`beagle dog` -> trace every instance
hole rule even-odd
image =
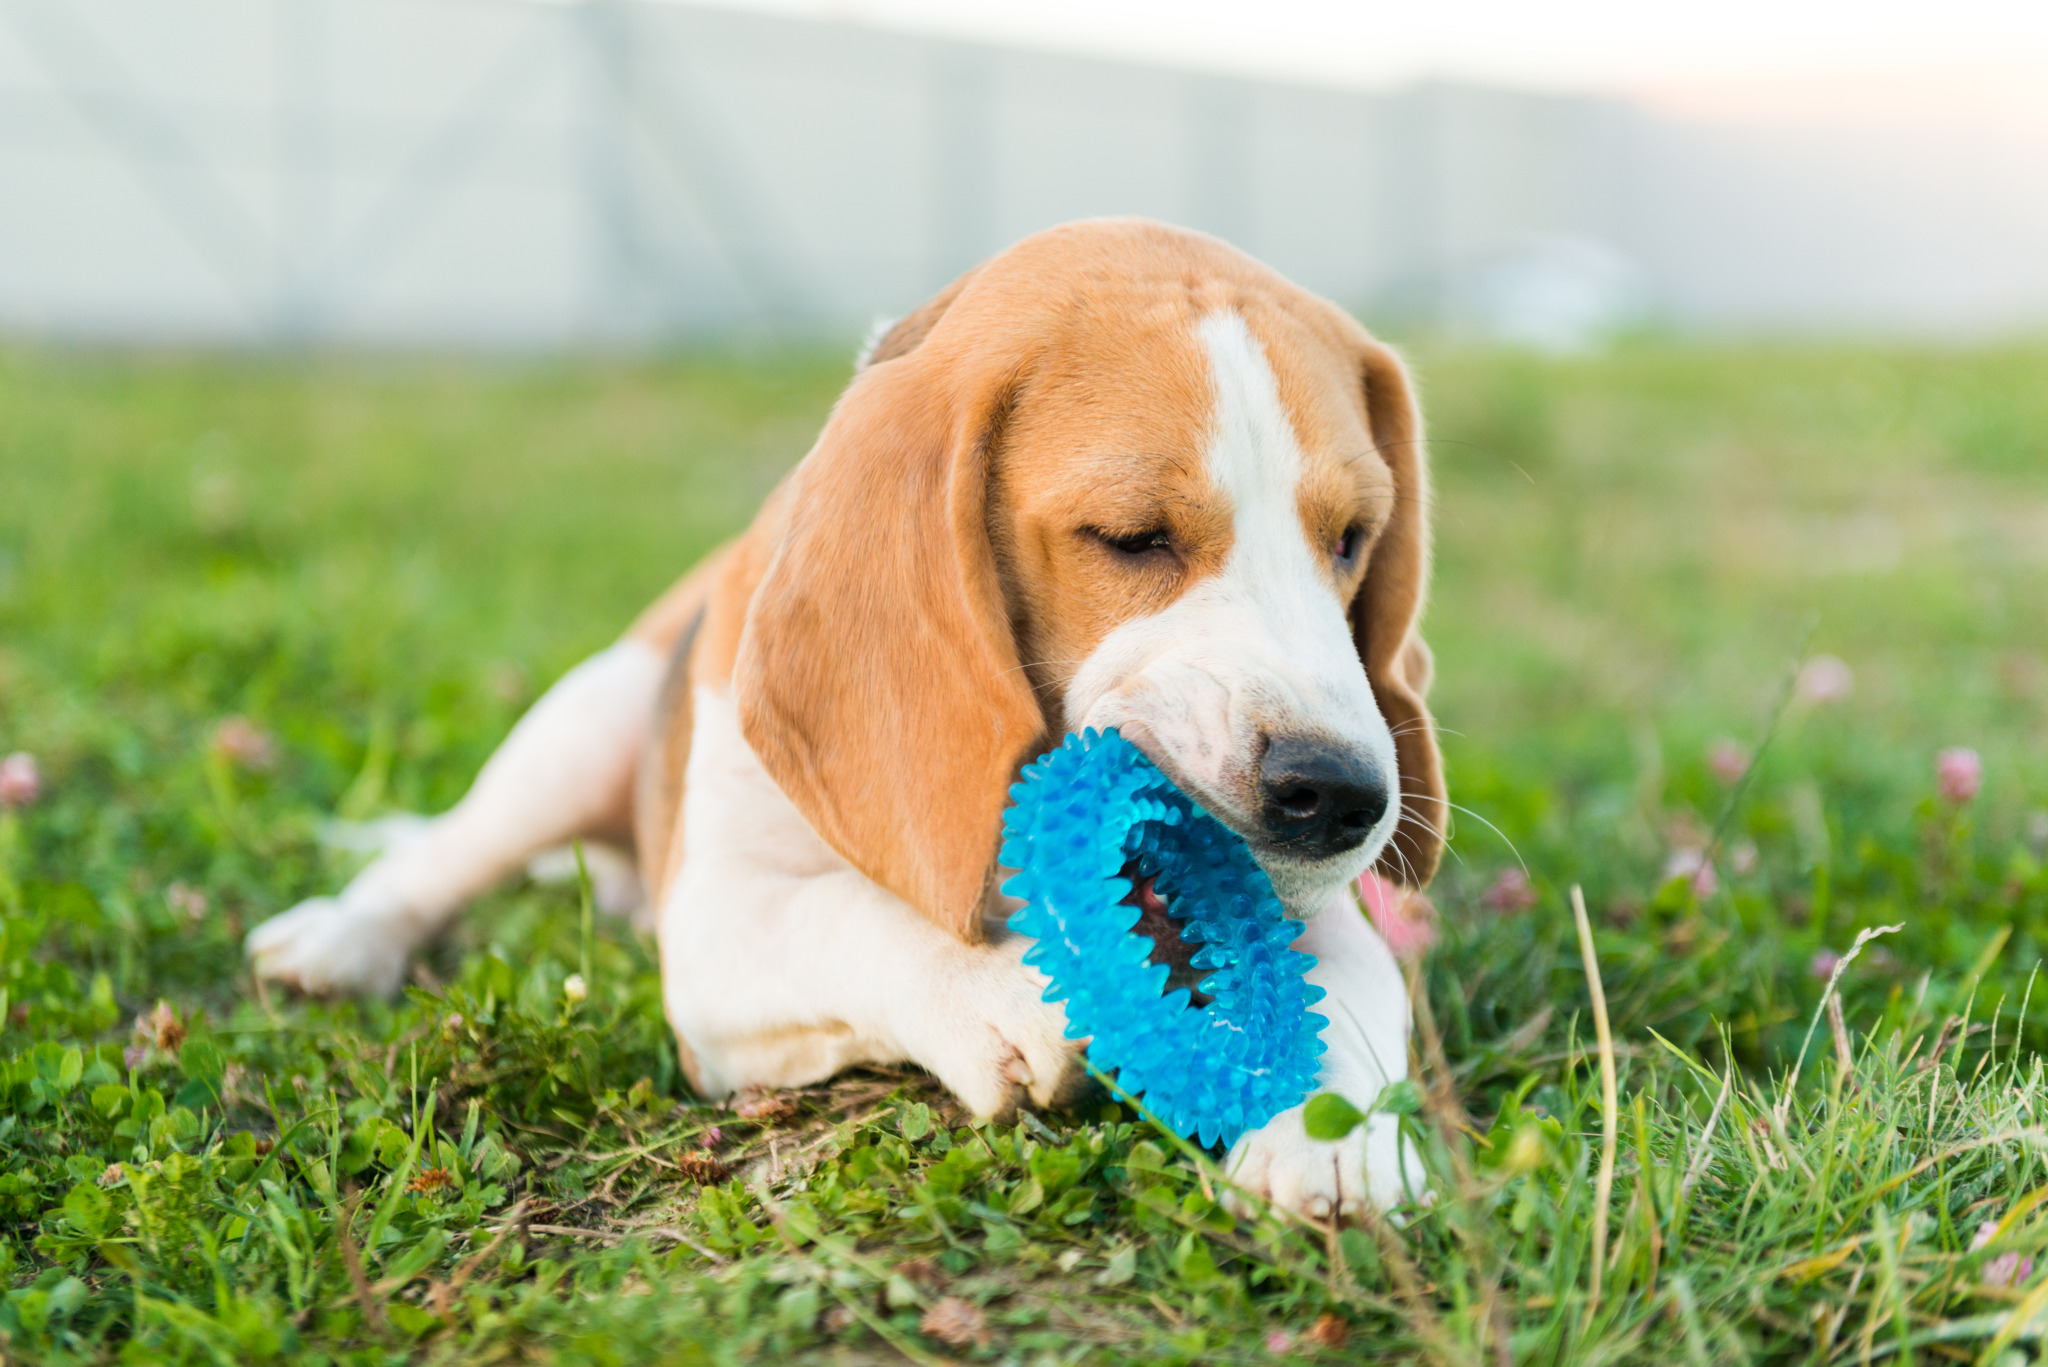
[[[633,847],[659,941],[665,1006],[689,1080],[703,1096],[815,1083],[853,1064],[910,1061],[932,1072],[978,1117],[1061,1102],[1086,1081],[1062,1014],[1010,931],[997,854],[1007,791],[1023,764],[1077,729],[1116,727],[1205,809],[1244,838],[1294,916],[1327,997],[1322,1085],[1365,1104],[1408,1069],[1409,1008],[1402,973],[1352,893],[1367,870],[1419,890],[1437,867],[1445,792],[1425,696],[1433,666],[1417,628],[1429,562],[1428,487],[1419,416],[1402,364],[1346,314],[1215,239],[1145,221],[1103,219],[1041,232],[969,272],[872,344],[808,456],[775,491],[749,529],[680,580],[615,645],[570,671],[521,719],[457,806],[375,860],[336,897],[313,899],[254,929],[247,944],[256,972],[316,993],[395,991],[410,953],[467,900],[572,837]],[[1337,1146],[1309,1139],[1298,1106],[1239,1140],[1225,1162],[1241,1188],[1311,1214],[1352,1213],[1417,1190],[1390,1117],[1378,1116]],[[1169,909],[1145,906],[1164,960],[1186,965]]]

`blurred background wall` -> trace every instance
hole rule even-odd
[[[1384,93],[1303,86],[1036,52],[844,24],[627,0],[0,0],[0,331],[55,338],[515,346],[632,345],[706,333],[844,333],[908,309],[963,268],[1030,231],[1082,215],[1142,213],[1214,231],[1363,314],[1563,348],[1632,323],[1721,330],[1983,335],[2048,323],[2048,144],[1974,126],[1827,126],[1658,110],[1622,100],[1428,82]]]

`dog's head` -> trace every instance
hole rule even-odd
[[[1415,630],[1428,564],[1427,480],[1418,415],[1400,362],[1346,315],[1218,241],[1136,220],[1075,224],[1032,237],[974,271],[889,331],[873,349],[809,455],[763,514],[765,567],[740,644],[733,683],[745,734],[770,773],[822,836],[866,874],[962,934],[976,935],[988,899],[1002,811],[1019,766],[1066,731],[1115,725],[1209,812],[1245,837],[1285,898],[1340,885],[1370,866],[1411,887],[1427,882],[1439,858],[1444,792],[1425,696],[1431,657]]]

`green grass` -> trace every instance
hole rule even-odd
[[[2048,923],[2048,350],[1724,349],[1649,342],[1587,360],[1425,350],[1417,358],[1437,440],[1439,572],[1430,625],[1454,796],[1469,809],[1435,893],[1445,933],[1427,964],[1426,1103],[1408,1123],[1434,1174],[1436,1201],[1354,1231],[1225,1216],[1214,1175],[1125,1107],[975,1129],[920,1075],[863,1072],[746,1115],[690,1098],[660,1020],[651,948],[602,919],[588,933],[573,889],[515,886],[472,908],[397,1004],[315,1004],[255,995],[237,952],[245,928],[348,874],[316,838],[323,818],[446,806],[536,693],[734,527],[807,444],[845,372],[834,355],[515,365],[0,353],[0,752],[33,751],[47,791],[1,819],[0,1353],[19,1361],[741,1361],[1618,1362],[2030,1361],[2048,1319],[2043,1033],[2022,1008]],[[1565,890],[1585,885],[1616,1039],[1618,1150],[1599,1300],[1588,1294],[1602,1117],[1585,976]],[[1856,690],[1838,704],[1778,703],[1802,649],[1848,660]],[[1954,744],[1983,753],[1985,790],[1966,805],[1935,796],[1934,754]],[[1843,1031],[1822,1011],[1815,956],[1893,923],[1842,975]],[[1701,899],[1664,862],[1719,829],[1721,887]],[[1717,780],[1707,750],[1723,736],[1751,749],[1776,726],[1747,784]],[[274,737],[273,757],[214,743],[230,716]],[[1502,910],[1495,880],[1525,860],[1535,904]]]

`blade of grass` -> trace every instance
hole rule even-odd
[[[352,1235],[350,1226],[359,1208],[362,1196],[361,1191],[352,1191],[335,1226],[337,1243],[353,1294],[368,1326],[380,1336],[387,1331],[388,1325],[381,1305],[373,1293],[363,1263],[361,1254]]]
[[[1618,1144],[1618,1111],[1616,1069],[1607,1005],[1581,886],[1573,884],[1571,900],[1593,1010],[1600,1069],[1602,1112],[1602,1146],[1592,1214],[1592,1259],[1585,1325],[1590,1325],[1600,1301],[1608,1235],[1608,1216]]]
[[[1812,1018],[1784,1087],[1775,1115],[1781,1125],[1790,1107],[1806,1052],[1827,1008],[1827,1003],[1848,968],[1860,954],[1868,942],[1881,936],[1903,931],[1904,923],[1887,926],[1868,927],[1859,932],[1849,951],[1836,963]]]
[[[1688,1199],[1693,1188],[1703,1175],[1711,1159],[1713,1137],[1733,1090],[1733,1068],[1732,1063],[1722,1081],[1721,1088],[1697,1143],[1694,1156],[1681,1182],[1678,1194],[1678,1202],[1682,1207]]]

